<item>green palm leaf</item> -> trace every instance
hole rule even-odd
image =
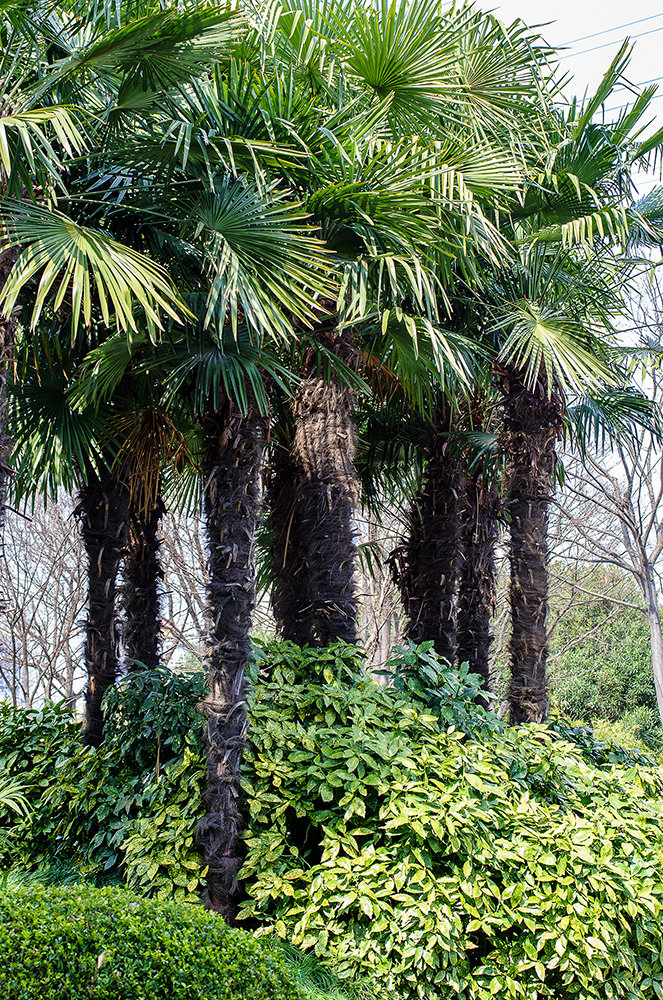
[[[338,291],[332,260],[322,241],[314,235],[299,204],[291,202],[287,194],[272,190],[261,192],[257,188],[237,182],[229,182],[195,202],[191,215],[191,246],[204,239],[206,246],[204,264],[211,281],[205,322],[209,323],[215,313],[222,317],[228,312],[233,332],[237,333],[240,319],[256,332],[272,337],[286,337],[291,334],[293,317],[306,325],[311,325],[320,311],[319,300],[335,299]]]
[[[63,167],[60,154],[55,150],[52,140],[47,133],[47,126],[59,144],[69,156],[83,152],[86,147],[85,133],[80,126],[80,113],[64,106],[56,106],[17,111],[8,115],[0,116],[0,164],[4,173],[6,193],[26,186],[30,191],[37,184],[55,184],[61,186]]]
[[[120,98],[124,87],[131,89],[138,83],[146,90],[159,91],[193,78],[205,66],[227,56],[231,47],[238,43],[246,23],[245,17],[232,7],[211,6],[185,12],[175,6],[165,10],[155,5],[150,12],[106,32],[100,37],[72,51],[69,56],[55,63],[46,85],[53,86],[59,81],[76,76],[93,74],[121,80]]]
[[[24,288],[38,278],[30,324],[35,329],[46,302],[55,312],[66,304],[66,310],[71,312],[72,329],[83,320],[88,327],[92,320],[94,304],[98,304],[105,325],[111,326],[111,319],[119,330],[138,330],[135,307],[141,307],[151,333],[161,328],[164,314],[177,321],[186,313],[186,308],[177,295],[164,270],[142,254],[120,243],[102,231],[81,226],[61,212],[36,205],[4,200],[3,204],[6,213],[7,246],[19,248],[18,259],[0,294],[0,305],[6,314],[11,312]]]
[[[566,394],[573,390],[582,392],[616,384],[616,375],[603,358],[590,347],[590,338],[579,322],[551,308],[523,299],[510,307],[506,307],[503,316],[495,323],[495,331],[508,333],[499,354],[499,360],[509,367],[524,371],[526,384],[532,391],[541,380],[550,394],[556,385]]]

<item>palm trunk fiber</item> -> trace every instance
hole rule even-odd
[[[130,671],[156,668],[160,665],[161,609],[160,587],[164,577],[160,556],[161,541],[158,535],[159,524],[166,511],[160,497],[156,504],[145,510],[143,505],[131,502],[129,513],[129,535],[123,570],[123,581],[121,599],[123,615],[122,636],[125,658]]]
[[[490,691],[490,648],[492,641],[491,620],[495,604],[496,587],[495,549],[497,544],[500,501],[497,492],[479,475],[474,475],[468,485],[467,496],[461,543],[464,557],[460,576],[457,613],[458,664],[468,662],[470,671],[478,674],[481,678],[483,690]]]
[[[392,553],[391,563],[395,581],[399,587],[406,618],[406,637],[417,644],[432,640],[436,653],[450,664],[455,664],[457,643],[456,622],[456,600],[462,560],[461,536],[467,481],[462,459],[454,454],[450,434],[450,416],[443,406],[433,435],[423,485],[411,508],[409,534],[405,543]]]
[[[510,375],[503,403],[503,420],[500,438],[506,465],[507,511],[510,523],[510,600],[512,620],[511,655],[511,675],[508,693],[511,724],[545,721],[549,705],[546,672],[548,651],[547,638],[548,591],[548,504],[554,488],[555,444],[561,429],[560,403],[554,398],[550,398],[541,384],[533,392],[525,387],[521,378]]]
[[[11,446],[11,441],[7,433],[7,379],[12,360],[15,328],[15,321],[13,317],[0,315],[0,533],[4,524],[7,501],[8,479],[10,472],[8,463]],[[16,250],[7,250],[0,253],[0,289],[5,285],[16,259]],[[2,547],[0,538],[0,552]]]
[[[237,907],[238,873],[242,863],[241,838],[242,826],[240,772],[247,728],[245,669],[251,653],[250,633],[255,597],[253,548],[260,503],[261,445],[264,425],[253,400],[248,413],[243,416],[227,398],[216,412],[208,412],[203,421],[204,446],[203,465],[204,489],[204,513],[208,550],[208,595],[212,617],[211,643],[208,657],[209,687],[202,707],[207,716],[207,786],[204,798],[207,813],[198,824],[195,836],[208,870],[205,903],[233,924]]]
[[[104,721],[102,707],[103,697],[108,688],[114,684],[119,673],[118,642],[115,614],[117,576],[126,545],[128,522],[128,490],[109,473],[101,476],[91,473],[86,484],[79,491],[76,513],[81,528],[87,559],[88,589],[88,611],[86,627],[85,656],[88,680],[86,695],[86,728],[83,739],[85,744],[99,746],[103,740]]]
[[[273,608],[280,634],[298,643],[322,647],[337,641],[357,643],[357,605],[354,582],[356,551],[354,513],[357,493],[354,466],[356,434],[350,389],[340,385],[335,375],[326,381],[318,372],[315,352],[311,351],[305,360],[302,381],[295,392],[293,411],[295,429],[290,450],[275,454],[269,491],[272,531],[272,562],[274,577]],[[322,344],[348,364],[354,361],[354,342],[349,331],[339,335],[321,330],[316,337]]]

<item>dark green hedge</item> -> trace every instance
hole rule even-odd
[[[303,994],[289,976],[280,953],[242,931],[228,929],[221,918],[190,904],[148,900],[118,888],[95,889],[91,888],[59,889],[34,887],[27,891],[0,894],[0,997],[4,1000],[301,1000]]]

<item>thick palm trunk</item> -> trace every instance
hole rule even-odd
[[[407,619],[405,636],[417,644],[433,640],[435,651],[450,664],[455,664],[457,643],[456,626],[456,600],[462,561],[461,534],[467,482],[462,460],[454,454],[449,433],[449,415],[443,407],[431,444],[423,485],[411,508],[408,539],[392,555],[392,568]]]
[[[162,501],[158,499],[157,504],[146,511],[132,501],[129,513],[129,535],[123,569],[123,581],[121,599],[123,615],[122,636],[125,657],[129,670],[156,669],[160,662],[161,618],[161,600],[160,589],[164,576],[160,556],[161,541],[158,535],[159,525],[165,511]]]
[[[301,644],[307,643],[321,647],[339,640],[354,644],[357,640],[357,605],[354,586],[356,550],[354,515],[357,494],[354,467],[356,437],[351,394],[333,375],[328,382],[316,372],[316,356],[312,351],[305,363],[302,382],[296,390],[293,404],[294,432],[290,453],[277,455],[273,466],[269,495],[272,530],[272,563],[275,580],[273,606],[277,624],[282,635]],[[320,331],[318,339],[347,363],[353,362],[354,343],[349,332],[336,336]]]
[[[527,390],[520,379],[511,375],[503,404],[503,423],[500,438],[506,464],[507,511],[510,523],[510,561],[511,565],[510,598],[512,621],[511,656],[511,676],[508,695],[511,723],[545,721],[548,709],[548,698],[546,672],[548,649],[547,640],[548,588],[548,505],[554,488],[555,446],[561,427],[559,402],[548,397],[542,385],[534,391]]]
[[[290,446],[279,444],[273,448],[267,497],[270,515],[272,575],[273,581],[271,597],[272,609],[281,637],[302,646],[314,644],[314,609],[311,600],[304,542],[300,529],[298,509],[300,502],[298,470],[293,458],[291,441]]]
[[[99,477],[91,473],[86,484],[79,491],[76,513],[80,524],[87,558],[88,592],[88,607],[86,627],[85,656],[88,680],[86,695],[86,727],[84,738],[86,744],[97,746],[103,741],[103,723],[102,700],[107,689],[115,683],[119,671],[118,646],[115,612],[117,576],[126,545],[128,521],[128,491],[109,474]]]
[[[255,405],[245,417],[226,399],[217,412],[209,412],[203,422],[204,444],[203,470],[204,484],[204,513],[208,550],[208,595],[212,617],[212,630],[208,661],[209,689],[203,705],[207,718],[207,786],[205,794],[206,815],[197,825],[196,838],[208,870],[205,903],[222,914],[232,924],[236,908],[237,876],[242,863],[240,836],[243,824],[240,802],[240,771],[247,726],[245,669],[251,653],[250,630],[255,599],[253,547],[260,502],[261,441],[264,427]]]
[[[471,671],[480,675],[483,690],[490,691],[490,647],[492,642],[491,621],[495,603],[496,581],[495,552],[498,534],[499,496],[480,474],[472,478],[468,485],[466,506],[462,532],[463,563],[460,575],[457,616],[458,664],[467,662]]]

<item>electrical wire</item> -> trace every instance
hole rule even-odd
[[[663,16],[663,12],[650,16],[602,30],[598,32],[576,38],[564,43],[564,47],[594,38],[609,33],[649,21]]]
[[[600,50],[620,43],[619,39],[614,39],[614,40],[576,52],[570,52],[561,56],[560,59],[565,59],[570,58]],[[642,37],[663,31],[663,26],[631,36],[629,40],[630,42]]]

